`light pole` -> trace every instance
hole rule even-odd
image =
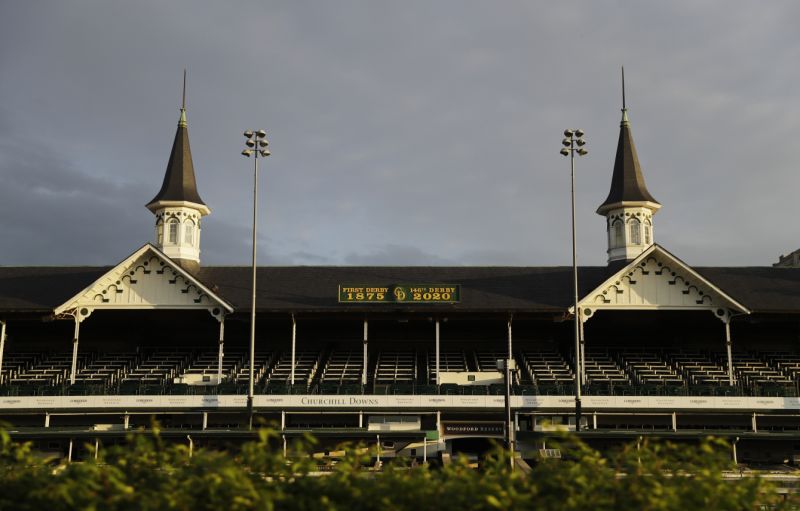
[[[254,156],[254,174],[253,207],[252,254],[252,289],[251,312],[250,347],[249,376],[247,407],[249,419],[249,430],[253,427],[254,372],[255,344],[256,295],[256,280],[257,214],[258,186],[258,162],[259,156],[266,157],[272,153],[267,149],[268,143],[265,130],[252,131],[247,129],[243,134],[246,139],[246,148],[240,153],[246,157]]]
[[[578,304],[579,299],[578,290],[578,280],[576,246],[576,219],[575,196],[575,153],[582,157],[589,152],[583,147],[586,143],[583,138],[584,132],[580,129],[568,129],[563,132],[565,137],[562,141],[563,147],[560,152],[563,156],[569,156],[571,165],[571,198],[572,220],[572,255],[573,277],[574,333],[575,351],[575,370],[574,374],[575,384],[575,431],[580,432],[581,412],[581,384],[580,377],[581,371],[580,348],[580,324]]]

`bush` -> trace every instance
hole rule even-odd
[[[756,477],[725,481],[722,472],[731,468],[729,445],[719,439],[707,439],[688,448],[662,441],[628,445],[605,458],[574,437],[564,436],[557,441],[565,459],[543,459],[528,472],[509,470],[509,460],[502,449],[493,450],[476,470],[461,460],[440,468],[414,467],[401,460],[386,465],[380,473],[368,470],[373,456],[364,446],[342,445],[345,454],[326,475],[319,475],[316,459],[309,455],[315,441],[310,437],[294,442],[289,460],[282,457],[282,449],[275,449],[275,434],[265,429],[259,432],[258,440],[246,443],[235,453],[196,449],[191,456],[187,445],[166,444],[157,432],[130,434],[127,444],[102,449],[96,460],[68,464],[57,461],[44,461],[33,453],[29,444],[13,442],[5,431],[0,431],[0,510],[206,510],[230,511],[247,510],[459,510],[507,509],[578,510],[719,510],[782,509],[798,503],[781,499],[769,483]]]

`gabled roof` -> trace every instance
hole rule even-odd
[[[176,309],[207,308],[212,305],[225,309],[228,313],[233,312],[233,307],[154,246],[148,243],[143,246],[117,265],[109,269],[76,294],[54,308],[54,314],[59,315],[80,307],[87,307],[91,309]]]
[[[661,206],[647,189],[634,143],[630,125],[627,115],[627,110],[623,108],[623,116],[620,126],[620,131],[613,172],[611,186],[607,199],[597,208],[597,213],[603,215],[609,210],[618,207],[624,203],[650,203],[657,208]]]
[[[584,295],[578,306],[602,309],[711,309],[725,309],[741,313],[751,313],[748,308],[723,290],[716,284],[696,271],[684,262],[659,245],[654,244],[633,260],[614,273],[592,291]]]
[[[185,109],[181,109],[181,115],[175,136],[164,179],[161,189],[156,195],[146,206],[149,210],[154,211],[160,202],[188,202],[202,206],[206,206],[198,194],[189,141],[188,130],[185,114]]]

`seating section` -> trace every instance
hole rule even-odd
[[[566,361],[563,355],[555,349],[523,349],[521,353],[522,354],[523,366],[527,371],[530,378],[533,383],[541,385],[558,385],[574,381],[572,368]]]
[[[79,351],[74,385],[70,384],[72,351],[54,352],[21,351],[4,353],[0,384],[0,393],[16,395],[40,395],[94,393],[235,393],[244,391],[249,381],[249,351],[240,347],[226,350],[222,362],[222,381],[220,385],[177,385],[175,378],[192,375],[216,375],[220,369],[217,348],[166,347],[114,352]],[[690,348],[667,348],[639,346],[589,346],[585,353],[586,393],[590,395],[746,395],[783,396],[796,395],[800,376],[800,354],[788,351],[737,351],[733,353],[733,386],[730,382],[726,352]],[[369,354],[368,386],[362,385],[363,353],[361,349],[336,347],[297,351],[294,366],[294,385],[291,385],[292,359],[290,350],[256,352],[253,370],[258,393],[300,393],[481,394],[504,392],[503,385],[435,385],[436,353],[411,347],[383,348]],[[568,351],[561,352],[552,345],[521,345],[513,353],[519,370],[512,383],[514,393],[522,394],[572,394],[574,385],[573,355]],[[503,348],[466,346],[461,349],[444,348],[440,353],[440,370],[444,372],[496,371],[496,361],[508,356]]]
[[[587,383],[591,384],[596,383],[619,385],[626,385],[631,383],[629,378],[625,371],[615,360],[611,350],[603,348],[590,348],[585,351],[585,372]]]
[[[468,370],[466,354],[463,350],[440,350],[439,365],[440,372],[464,372]],[[436,382],[436,352],[431,350],[428,354],[428,370],[429,380],[432,384]]]
[[[634,383],[644,385],[666,385],[681,386],[685,385],[685,381],[678,371],[663,355],[659,349],[654,350],[649,348],[642,347],[640,348],[628,348],[619,350],[618,356],[620,361],[628,370]]]
[[[666,357],[683,376],[689,385],[718,385],[728,383],[728,373],[723,362],[720,361],[721,355],[717,353],[710,353],[699,350],[680,350],[676,351],[670,351],[665,353]]]
[[[497,360],[505,360],[508,356],[508,352],[503,350],[493,349],[481,349],[474,352],[475,365],[478,371],[484,372],[487,371],[497,371]]]
[[[317,369],[321,355],[319,351],[297,351],[295,355],[294,376],[295,385],[309,385]],[[291,381],[292,367],[291,351],[285,351],[281,355],[274,367],[270,370],[267,380],[268,384],[278,383],[289,384]]]
[[[341,384],[350,383],[360,383],[363,371],[363,351],[355,350],[334,350],[330,354],[321,375],[320,381],[327,383],[337,383]]]
[[[377,355],[377,359],[374,376],[374,382],[379,385],[403,383],[408,384],[415,382],[417,378],[416,352],[412,350],[382,350]]]

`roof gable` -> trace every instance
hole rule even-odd
[[[73,297],[54,309],[54,314],[59,315],[79,308],[96,309],[202,309],[221,308],[230,313],[234,308],[155,247],[148,243],[108,271]]]
[[[681,310],[698,309],[715,311],[719,317],[727,316],[730,311],[749,313],[748,309],[679,259],[658,245],[654,245],[640,255],[582,298],[578,303],[582,308],[631,310],[642,309],[664,309]]]

